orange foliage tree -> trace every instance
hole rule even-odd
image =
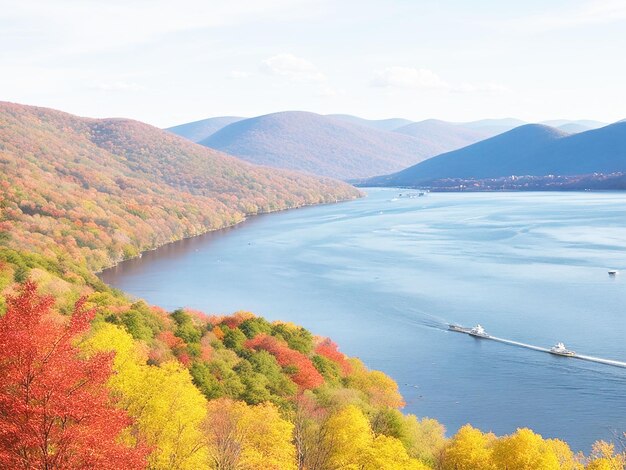
[[[345,355],[338,350],[338,346],[331,339],[327,338],[323,340],[316,346],[315,351],[318,354],[325,357],[330,360],[336,363],[341,369],[344,375],[348,375],[352,370],[352,366],[348,361]]]
[[[119,442],[120,433],[131,423],[124,411],[112,407],[106,383],[111,373],[112,354],[100,354],[88,359],[81,359],[74,343],[77,336],[87,330],[93,312],[84,310],[82,302],[77,303],[70,321],[52,312],[53,298],[38,295],[36,283],[26,282],[17,296],[7,298],[7,312],[0,320],[0,468],[82,469],[86,468],[113,469],[145,468],[146,449],[141,447],[131,448]]]
[[[286,344],[273,337],[266,334],[260,334],[250,340],[246,341],[245,346],[250,349],[259,350],[264,350],[275,356],[278,363],[290,374],[293,381],[298,385],[304,389],[312,389],[324,384],[324,379],[314,366],[310,359],[302,353],[289,348]]]

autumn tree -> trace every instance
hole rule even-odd
[[[441,461],[441,466],[443,470],[496,470],[499,468],[493,463],[491,445],[496,436],[485,434],[468,424],[464,426],[453,436],[444,450]]]
[[[77,303],[73,315],[68,319],[52,312],[53,298],[37,295],[37,285],[27,281],[17,296],[7,296],[7,312],[0,320],[0,468],[82,469],[87,468],[112,469],[136,469],[145,467],[145,447],[132,448],[119,442],[120,433],[132,423],[124,411],[112,407],[106,383],[111,373],[112,354],[97,354],[88,359],[80,358],[78,349],[73,343],[77,337],[88,329],[93,312],[85,310],[82,302]]]
[[[404,401],[398,390],[398,386],[396,382],[388,376],[382,372],[368,370],[360,360],[354,358],[349,360],[352,371],[347,378],[348,385],[364,393],[368,400],[373,406],[382,407],[400,408],[404,406]]]
[[[369,421],[360,409],[355,406],[351,405],[330,415],[323,425],[323,444],[328,447],[330,454],[327,464],[321,467],[325,469],[384,470],[418,470],[427,469],[428,467],[416,459],[411,458],[400,440],[390,436],[377,435],[372,431]]]
[[[292,443],[293,424],[282,418],[277,408],[271,402],[250,406],[243,402],[223,398],[209,402],[207,416],[204,427],[209,457],[209,467],[218,470],[296,470],[295,448]]]
[[[206,401],[199,390],[193,385],[191,375],[178,361],[169,361],[157,366],[146,365],[146,353],[127,332],[118,327],[108,324],[97,325],[90,338],[82,345],[84,351],[89,354],[96,354],[103,351],[115,351],[116,355],[113,368],[116,373],[109,380],[110,387],[119,398],[119,403],[135,421],[128,437],[135,439],[139,437],[145,440],[152,450],[148,457],[149,469],[161,469],[194,470],[202,467],[207,458],[201,426],[206,416]]]
[[[589,470],[624,470],[626,467],[626,454],[622,453],[615,453],[615,445],[604,441],[598,441],[593,445],[589,463],[586,468]]]
[[[332,361],[339,366],[344,376],[347,375],[352,371],[352,367],[346,356],[339,351],[337,344],[328,338],[324,338],[315,348],[315,352],[319,355],[324,357]]]
[[[303,389],[310,389],[315,388],[323,384],[324,380],[320,373],[316,370],[312,362],[306,355],[299,351],[292,349],[285,343],[271,336],[264,334],[259,334],[252,339],[245,342],[245,347],[255,350],[264,350],[274,355],[277,361],[291,377],[293,381]],[[293,335],[299,339],[299,336]],[[291,331],[286,329],[285,331]]]
[[[499,438],[493,445],[493,459],[498,468],[504,468],[512,470],[560,470],[560,465],[559,460],[554,450],[554,446],[549,445],[541,436],[526,428],[523,428],[510,435]]]

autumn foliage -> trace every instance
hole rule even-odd
[[[305,389],[311,389],[320,386],[324,381],[323,377],[315,368],[310,359],[302,353],[294,350],[290,348],[285,344],[274,338],[265,334],[261,334],[245,343],[246,347],[257,350],[264,350],[274,355],[281,366],[292,370],[291,376],[293,381],[301,387]]]
[[[316,346],[315,351],[316,353],[329,359],[337,364],[341,368],[343,375],[348,375],[352,371],[352,367],[350,363],[347,359],[345,355],[339,351],[337,344],[328,338],[325,338]]]
[[[73,343],[79,335],[87,331],[93,312],[85,310],[80,301],[69,321],[52,313],[53,298],[38,296],[35,283],[26,282],[17,296],[7,298],[8,310],[0,320],[0,468],[81,469],[85,468],[118,469],[144,468],[146,451],[142,447],[130,448],[119,441],[120,433],[131,423],[125,411],[113,407],[105,384],[111,372],[112,354],[100,354],[87,359],[80,359],[78,349]]]

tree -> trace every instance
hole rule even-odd
[[[497,467],[492,459],[492,452],[490,446],[491,442],[495,439],[495,436],[484,433],[468,424],[460,429],[452,438],[444,450],[441,461],[443,470],[496,470],[502,467]]]
[[[429,468],[417,460],[410,457],[401,441],[393,437],[381,435],[376,435],[372,432],[369,422],[361,410],[351,405],[329,416],[322,426],[323,446],[329,450],[329,457],[327,462],[318,468],[344,470],[424,470]]]
[[[111,373],[112,354],[97,354],[88,359],[80,358],[78,349],[72,342],[88,329],[93,312],[84,309],[82,301],[77,303],[70,320],[52,312],[53,298],[38,296],[36,283],[26,282],[16,297],[7,297],[8,312],[0,319],[0,468],[82,469],[87,468],[112,469],[144,468],[146,451],[142,446],[132,448],[118,441],[122,431],[132,423],[124,411],[113,408],[106,383]]]
[[[269,403],[250,406],[243,402],[224,398],[208,402],[208,411],[204,429],[209,453],[209,467],[219,470],[296,470],[295,449],[292,443],[293,424],[283,419],[274,405]]]
[[[623,470],[626,466],[626,454],[622,453],[615,454],[615,445],[602,441],[597,441],[592,448],[591,460],[590,461],[586,468],[589,470]]]
[[[119,398],[120,404],[135,420],[128,437],[145,439],[152,451],[148,457],[149,469],[161,469],[194,470],[201,467],[206,460],[206,452],[201,427],[206,415],[206,400],[199,390],[193,385],[191,375],[178,361],[168,361],[159,366],[150,366],[145,363],[145,353],[138,346],[127,332],[113,325],[103,324],[97,327],[90,338],[83,345],[83,349],[89,354],[105,351],[117,351],[114,366],[115,374],[108,383]]]
[[[410,458],[401,442],[397,439],[389,436],[380,435],[375,437],[367,453],[364,456],[363,462],[360,468],[364,470],[429,470],[427,466],[416,459]]]
[[[404,406],[404,401],[398,390],[398,384],[381,371],[369,371],[359,359],[350,359],[350,364],[353,372],[348,376],[348,383],[350,387],[358,389],[365,394],[372,405],[378,407],[385,407],[400,408]]]
[[[361,410],[355,406],[350,405],[331,415],[324,424],[325,429],[324,434],[324,444],[331,449],[328,468],[333,469],[358,469],[364,456],[369,450],[373,437],[369,422]]]
[[[559,461],[553,447],[547,444],[541,436],[526,428],[522,428],[517,430],[514,434],[502,437],[495,442],[493,446],[493,459],[498,468],[505,468],[508,470],[559,470],[560,466]]]
[[[310,359],[303,353],[290,348],[287,344],[277,339],[265,334],[259,334],[252,339],[245,342],[245,347],[258,351],[264,350],[274,355],[277,361],[291,377],[293,381],[303,389],[310,389],[318,387],[324,383],[324,379],[314,366]]]
[[[344,354],[339,351],[337,344],[328,338],[323,340],[316,346],[315,351],[318,355],[322,356],[334,362],[340,367],[342,372],[344,376],[349,374],[352,370],[352,366]]]

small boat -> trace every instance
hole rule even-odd
[[[487,338],[491,337],[485,332],[485,331],[483,327],[479,324],[469,330],[468,333],[469,334],[476,337]]]
[[[469,331],[465,328],[457,324],[449,324],[448,327],[449,330],[459,332],[465,333]]]
[[[549,352],[552,354],[563,356],[571,357],[576,355],[575,351],[568,350],[562,342],[558,342],[556,345],[551,348],[550,348]]]
[[[619,271],[615,270],[609,270],[608,273],[609,276],[612,277],[617,276],[615,275],[619,274]]]

